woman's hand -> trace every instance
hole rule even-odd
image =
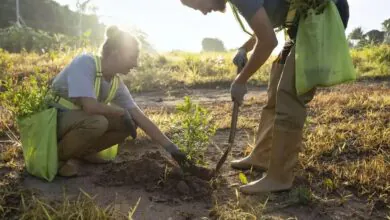
[[[137,126],[134,121],[130,113],[126,110],[125,109],[125,113],[122,117],[124,121],[125,125],[133,139],[136,139],[137,135]]]

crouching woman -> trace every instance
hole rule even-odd
[[[126,75],[129,71],[137,66],[140,48],[139,41],[129,33],[112,26],[107,29],[105,42],[103,43],[100,56],[95,56],[91,54],[82,54],[73,59],[52,81],[51,88],[53,99],[51,105],[58,109],[57,133],[58,137],[59,175],[68,177],[77,175],[78,171],[77,160],[81,159],[89,162],[98,163],[109,162],[101,157],[98,153],[124,141],[129,136],[136,137],[136,130],[139,126],[145,133],[162,146],[176,159],[185,159],[185,155],[181,153],[175,144],[161,132],[159,128],[143,113],[134,101],[128,89],[117,74]]]

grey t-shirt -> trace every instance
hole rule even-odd
[[[274,28],[280,27],[285,23],[285,19],[289,8],[289,3],[285,0],[230,0],[231,3],[237,8],[240,13],[246,20],[249,23],[257,11],[263,6],[268,15]]]
[[[96,97],[94,86],[96,74],[96,68],[95,61],[93,56],[89,54],[82,54],[73,59],[71,63],[62,70],[55,78],[52,83],[52,87],[55,92],[62,97],[69,99],[83,97],[87,97],[96,99],[100,102],[104,101],[108,95],[110,88],[110,83],[103,78],[102,78],[101,82],[100,91],[99,97]],[[121,79],[119,85],[113,100],[110,102],[112,103],[126,109],[131,109],[137,106],[132,97],[128,89]]]

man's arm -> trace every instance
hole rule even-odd
[[[274,49],[278,43],[275,32],[274,33],[273,27],[266,12],[262,6],[256,13],[252,18],[250,24],[251,28],[253,29],[255,34],[257,38],[257,43],[255,47],[254,51],[247,64],[238,76],[235,81],[240,84],[245,84],[250,77],[262,66],[269,57]],[[246,45],[250,48],[251,42]]]
[[[254,34],[250,39],[245,42],[239,49],[244,49],[246,53],[252,51],[256,43],[256,37]]]

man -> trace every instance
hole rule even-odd
[[[315,93],[314,89],[302,95],[297,95],[295,87],[295,41],[298,23],[294,22],[288,26],[287,32],[291,40],[286,43],[282,51],[272,65],[268,90],[268,100],[263,109],[256,139],[256,146],[249,156],[232,162],[231,167],[238,169],[248,169],[253,168],[262,171],[267,171],[267,175],[259,180],[250,183],[240,188],[241,192],[250,194],[255,193],[280,191],[290,189],[294,180],[293,169],[297,163],[302,141],[302,132],[306,117],[306,104],[311,101]],[[247,41],[239,50],[233,61],[238,66],[245,66],[230,86],[231,95],[233,100],[241,104],[244,96],[247,92],[246,82],[268,59],[278,43],[274,29],[278,27],[285,27],[290,4],[285,0],[230,0],[247,22],[254,33],[252,38]],[[226,0],[181,0],[182,3],[196,10],[200,10],[205,15],[212,11],[224,11],[226,7]],[[347,0],[338,0],[336,4],[345,27],[349,18],[349,9]],[[249,60],[246,59],[246,54],[254,48],[254,50]]]

